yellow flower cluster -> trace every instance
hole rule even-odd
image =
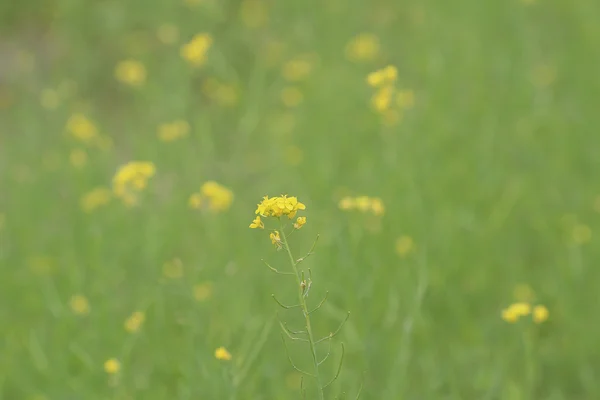
[[[130,59],[119,62],[115,68],[115,76],[117,80],[123,83],[133,87],[140,87],[145,83],[147,74],[145,66],[140,62],[136,60]]]
[[[221,346],[215,350],[215,358],[219,360],[228,361],[232,359],[232,355],[231,354],[226,348]]]
[[[121,367],[121,363],[116,359],[112,358],[107,360],[104,364],[104,369],[106,373],[112,375],[116,374],[120,371]]]
[[[363,212],[371,212],[374,214],[379,216],[385,214],[385,207],[382,200],[380,198],[376,197],[361,196],[355,197],[346,196],[341,199],[338,204],[339,208],[345,211],[357,210]]]
[[[90,305],[88,300],[85,296],[81,295],[75,295],[70,298],[69,305],[74,314],[80,315],[87,315],[90,311]]]
[[[370,86],[376,89],[376,91],[370,100],[373,108],[384,117],[384,121],[389,125],[393,125],[399,121],[401,116],[401,112],[414,106],[414,92],[411,90],[398,90],[395,85],[398,75],[397,68],[391,65],[371,73],[367,77],[367,81]]]
[[[160,125],[157,130],[157,135],[159,139],[164,142],[171,142],[188,136],[190,130],[190,126],[188,122],[184,120],[177,120],[170,123],[165,123]]]
[[[257,206],[255,214],[265,217],[276,217],[278,218],[285,215],[290,219],[294,218],[294,217],[299,210],[305,210],[305,205],[298,201],[297,197],[289,197],[286,195],[281,195],[281,196],[269,198],[268,196],[264,196],[262,201]]]
[[[109,150],[112,146],[112,139],[109,137],[100,135],[97,127],[86,115],[79,113],[75,113],[70,116],[66,124],[66,130],[73,138],[89,146],[95,146],[102,150]]]
[[[135,205],[137,201],[137,193],[140,192],[146,188],[148,180],[155,175],[156,170],[154,164],[150,162],[129,162],[119,168],[113,179],[113,191],[115,196],[123,200],[126,205]]]
[[[191,195],[189,199],[189,206],[194,209],[208,208],[210,211],[217,212],[221,212],[228,209],[233,201],[233,192],[227,188],[214,181],[207,181],[201,186],[200,191]]]
[[[547,308],[542,305],[538,305],[532,308],[532,306],[527,302],[518,302],[512,304],[508,307],[502,311],[502,319],[509,323],[513,323],[517,322],[520,318],[526,316],[531,315],[534,322],[539,324],[547,320],[549,316],[549,312]]]
[[[209,50],[212,45],[213,40],[211,35],[207,33],[201,33],[194,36],[191,41],[185,44],[181,48],[180,53],[183,58],[189,62],[192,66],[196,67],[200,67],[206,63],[207,54]]]
[[[144,312],[138,311],[132,313],[126,320],[124,324],[124,327],[126,331],[130,333],[134,333],[138,331],[145,320],[145,316]]]
[[[346,56],[350,61],[361,62],[372,61],[379,55],[380,49],[380,45],[378,37],[376,35],[369,33],[363,33],[356,36],[346,45],[345,52]]]
[[[295,82],[301,81],[307,78],[311,73],[313,69],[315,62],[313,55],[306,54],[298,56],[290,60],[283,65],[282,71],[282,75],[286,81]]]
[[[111,192],[108,188],[102,187],[98,187],[83,195],[80,200],[80,206],[84,212],[89,213],[100,207],[105,205],[109,203],[112,196]]]

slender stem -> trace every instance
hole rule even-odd
[[[316,345],[312,331],[309,312],[303,290],[302,283],[296,262],[291,252],[287,239],[282,222],[280,231],[282,236],[284,246],[288,254],[296,279],[299,300],[305,320],[307,334],[313,361],[315,378],[317,382],[319,397],[320,400],[325,400],[324,392],[319,372],[319,361],[317,356]]]

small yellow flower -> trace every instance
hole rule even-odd
[[[306,223],[306,217],[298,217],[295,223],[294,224],[294,228],[297,229],[301,229]]]
[[[193,291],[194,298],[198,301],[201,302],[205,301],[211,297],[213,292],[213,286],[211,282],[204,282],[206,283],[201,283],[194,286]]]
[[[512,304],[507,308],[502,311],[502,319],[510,323],[514,323],[521,317],[529,315],[531,312],[531,305],[526,302],[518,302]]]
[[[260,0],[243,0],[240,7],[240,18],[242,22],[247,28],[254,29],[260,28],[266,25],[268,18],[268,10],[267,6],[264,1]]]
[[[379,87],[392,84],[396,81],[398,72],[396,67],[390,64],[389,66],[371,73],[367,77],[367,81],[370,86],[375,87]]]
[[[190,130],[190,126],[188,122],[183,120],[177,120],[170,123],[165,123],[160,125],[157,130],[157,135],[159,139],[164,142],[171,142],[188,136]]]
[[[133,313],[126,320],[124,324],[125,330],[130,333],[134,333],[138,331],[145,320],[145,315],[142,311],[137,311]]]
[[[73,149],[70,154],[69,159],[72,166],[79,169],[83,168],[87,163],[88,157],[86,152],[82,149]]]
[[[402,257],[404,257],[414,251],[415,246],[414,241],[411,236],[406,235],[404,235],[399,237],[396,241],[396,243],[395,248],[397,253]]]
[[[309,76],[313,68],[313,64],[309,56],[304,55],[295,58],[291,60],[284,64],[282,71],[282,75],[286,80],[291,82],[295,82],[303,80]]]
[[[533,320],[534,322],[539,324],[544,322],[548,319],[549,315],[549,311],[548,310],[545,306],[541,305],[538,305],[534,307],[533,312]]]
[[[219,360],[221,360],[228,361],[232,359],[232,356],[230,352],[224,347],[220,347],[215,350],[215,358]]]
[[[173,44],[178,40],[179,36],[179,31],[176,25],[166,23],[159,26],[157,30],[157,39],[164,44],[168,45]]]
[[[338,204],[338,207],[342,210],[346,211],[354,209],[356,207],[356,203],[354,198],[347,196],[341,199]]]
[[[285,87],[281,93],[281,97],[283,104],[287,107],[291,108],[296,107],[302,103],[304,97],[301,91],[296,87],[290,86],[292,87]]]
[[[191,208],[198,209],[205,207],[212,212],[222,212],[227,210],[232,204],[234,196],[232,191],[220,184],[214,181],[206,181],[201,187],[199,193],[195,193],[190,196],[189,205]]]
[[[140,87],[145,83],[147,74],[145,66],[140,62],[136,60],[130,59],[119,62],[115,68],[115,78],[119,81],[130,86],[135,87]]]
[[[395,90],[395,88],[391,85],[380,87],[377,91],[372,97],[371,102],[372,105],[375,110],[381,113],[385,112],[390,108]]]
[[[193,67],[199,67],[205,64],[207,58],[207,54],[213,42],[212,36],[207,33],[201,33],[194,36],[187,44],[183,45],[180,51],[181,56],[190,63]]]
[[[367,196],[360,196],[356,198],[355,199],[355,206],[359,211],[363,212],[367,212],[371,207],[371,199]]]
[[[501,316],[503,320],[509,323],[515,323],[519,318],[519,317],[511,308],[507,308],[507,309],[502,310]]]
[[[128,205],[135,205],[137,201],[137,193],[145,189],[148,181],[154,175],[156,171],[154,164],[150,162],[132,161],[120,167],[113,178],[113,192],[115,196],[123,200]]]
[[[261,218],[260,216],[256,216],[254,220],[252,222],[249,227],[253,229],[260,228],[260,229],[264,229],[264,224],[261,220]]]
[[[113,375],[119,373],[119,372],[121,368],[121,364],[117,359],[113,358],[106,360],[104,364],[104,369],[107,374],[109,374]]]
[[[176,258],[163,264],[163,275],[170,279],[180,279],[183,275],[183,265],[180,259]]]
[[[380,51],[380,45],[378,37],[376,35],[369,33],[362,33],[353,38],[346,46],[345,50],[346,56],[349,60],[357,62],[372,61],[377,57]]]
[[[90,311],[90,306],[88,301],[86,297],[82,295],[75,295],[70,298],[69,304],[72,311],[77,315],[87,315]]]
[[[89,213],[100,207],[105,205],[109,203],[111,199],[112,195],[110,189],[103,187],[98,187],[87,193],[81,197],[80,202],[81,207],[84,212]]]
[[[371,209],[374,214],[378,216],[379,216],[383,215],[385,211],[385,207],[382,200],[379,198],[372,198],[371,201]]]
[[[67,120],[67,129],[72,136],[76,139],[82,142],[87,144],[91,144],[95,140],[98,135],[98,131],[96,127],[92,121],[88,119],[85,115],[81,114],[74,114]]]
[[[200,209],[202,206],[202,195],[199,193],[193,193],[189,198],[188,203],[189,207],[193,209]]]
[[[270,233],[269,237],[270,237],[272,244],[276,245],[278,248],[282,246],[282,244],[279,232],[277,231],[273,231],[275,232]]]

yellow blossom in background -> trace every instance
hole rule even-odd
[[[212,45],[213,40],[211,35],[207,33],[201,33],[196,35],[186,44],[181,47],[180,53],[182,57],[186,60],[192,65],[196,67],[200,67],[206,63],[207,55],[209,50]]]
[[[77,315],[87,315],[90,311],[90,305],[86,297],[82,295],[75,295],[70,298],[69,305],[73,313]]]
[[[246,27],[251,29],[255,29],[263,27],[267,24],[268,18],[268,8],[266,4],[263,0],[244,0],[241,2],[239,14],[242,22]]]
[[[309,76],[313,69],[313,62],[312,57],[307,55],[303,55],[292,59],[284,64],[282,70],[282,75],[287,81],[294,82],[300,81],[305,79]]]
[[[380,87],[392,84],[396,81],[398,74],[397,67],[390,65],[386,67],[371,73],[367,76],[367,81],[370,86],[375,87]]]
[[[214,212],[222,212],[227,210],[233,202],[233,192],[222,185],[214,181],[206,181],[201,187],[199,193],[195,193],[190,196],[188,204],[191,208],[195,209],[206,208]]]
[[[303,94],[298,87],[291,86],[290,87],[286,87],[282,89],[281,94],[281,99],[284,105],[291,108],[295,107],[301,104],[304,98]]]
[[[257,228],[264,229],[264,224],[262,221],[260,216],[256,216],[255,218],[249,226],[250,228],[255,229]]]
[[[388,86],[384,86],[378,89],[372,97],[371,102],[372,105],[378,112],[383,113],[389,109],[395,92],[395,88],[389,84]]]
[[[298,217],[295,223],[294,224],[294,228],[297,229],[301,229],[306,223],[306,217]]]
[[[59,94],[56,90],[50,89],[43,89],[40,95],[40,102],[43,108],[50,110],[56,109],[60,103],[60,98]]]
[[[116,374],[120,372],[121,366],[120,362],[116,359],[112,358],[105,361],[104,365],[104,369],[106,373],[112,375]]]
[[[531,314],[531,305],[526,302],[519,302],[511,304],[508,308],[503,310],[501,314],[502,318],[507,322],[512,323],[516,322],[519,318]]]
[[[133,313],[125,320],[124,327],[126,331],[130,333],[134,333],[138,331],[145,320],[145,313],[144,313],[140,311],[137,311]]]
[[[384,214],[385,212],[385,207],[382,200],[379,198],[373,198],[372,197],[370,207],[371,205],[371,210],[375,215],[380,216]]]
[[[357,209],[362,212],[368,212],[371,206],[371,199],[367,196],[360,196],[355,199],[355,204],[354,202],[356,209]]]
[[[348,211],[353,209],[356,207],[354,198],[347,196],[345,197],[344,197],[339,201],[338,206],[341,210]]]
[[[69,159],[69,160],[72,166],[79,169],[84,167],[87,163],[88,159],[87,153],[82,149],[74,149],[70,152]]]
[[[115,196],[123,200],[128,205],[134,205],[137,201],[137,194],[146,188],[148,180],[153,177],[156,171],[154,164],[150,162],[146,162],[132,161],[120,167],[113,178],[113,192]]]
[[[140,87],[145,83],[147,74],[145,66],[140,62],[136,60],[131,59],[127,59],[122,61],[118,63],[115,69],[115,76],[117,80],[125,84],[135,87]]]
[[[216,359],[221,360],[228,361],[232,359],[232,355],[229,352],[225,347],[220,347],[215,350],[215,354],[214,354]]]
[[[346,56],[350,61],[361,62],[373,61],[379,54],[380,50],[380,45],[378,37],[376,35],[369,33],[363,33],[356,36],[346,45],[345,52]]]
[[[96,209],[109,203],[112,197],[112,193],[109,188],[103,187],[98,187],[83,195],[80,200],[80,205],[83,211],[87,213],[94,211]]]
[[[400,109],[408,109],[413,108],[415,103],[415,99],[414,92],[411,90],[401,90],[397,92],[396,98],[397,104]]]
[[[173,44],[178,41],[179,35],[179,29],[173,24],[166,23],[159,26],[156,33],[158,40],[162,43],[168,45]]]
[[[213,286],[211,282],[206,282],[195,285],[193,289],[193,295],[196,301],[202,302],[207,300],[212,296],[213,290]]]
[[[178,279],[183,277],[183,265],[180,259],[176,258],[163,264],[163,274],[166,278],[173,279]]]
[[[586,225],[582,224],[576,224],[571,231],[571,240],[573,244],[581,245],[587,243],[591,240],[592,236],[592,231],[590,227]]]
[[[86,144],[90,144],[96,139],[98,135],[98,131],[96,127],[92,121],[88,119],[85,115],[81,114],[74,114],[67,120],[67,129],[70,134],[76,139]]]
[[[395,249],[397,253],[403,258],[415,250],[415,246],[414,240],[410,236],[406,235],[402,235],[396,240]]]
[[[171,142],[176,140],[181,139],[189,135],[190,130],[190,126],[188,122],[183,120],[177,120],[172,122],[162,124],[158,127],[157,131],[157,135],[160,140],[164,142]]]
[[[532,317],[534,322],[539,324],[544,322],[548,319],[549,315],[549,311],[548,310],[545,306],[541,305],[538,305],[533,308]]]

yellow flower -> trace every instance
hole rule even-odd
[[[227,188],[214,181],[206,181],[201,187],[199,193],[195,193],[190,196],[189,202],[190,208],[198,209],[205,207],[214,212],[222,212],[227,210],[233,202],[233,192]]]
[[[389,66],[371,73],[367,77],[367,81],[370,86],[375,87],[379,87],[392,84],[396,81],[398,72],[395,66],[389,64]]]
[[[313,64],[309,56],[304,55],[295,58],[291,60],[284,64],[282,71],[282,75],[287,81],[294,82],[300,81],[306,78],[311,73],[313,68]]]
[[[371,201],[369,197],[367,196],[360,196],[355,199],[355,205],[358,210],[364,212],[368,211],[371,207]]]
[[[228,361],[232,359],[232,355],[229,352],[225,347],[220,347],[215,350],[215,358],[219,360],[221,360]]]
[[[249,227],[253,229],[260,228],[260,229],[264,229],[264,223],[261,221],[261,217],[260,216],[256,216],[256,217],[252,222]]]
[[[297,212],[306,208],[304,204],[298,201],[296,197],[287,197],[287,195],[282,195],[282,196],[270,198],[267,196],[264,197],[262,202],[257,206],[255,213],[265,217],[279,217],[286,215],[290,219],[294,218]]]
[[[183,277],[183,265],[180,259],[176,258],[163,264],[163,275],[170,279],[177,279]]]
[[[206,63],[206,56],[209,50],[212,45],[213,40],[211,35],[207,33],[201,33],[194,36],[191,41],[186,44],[182,46],[180,53],[183,58],[189,62],[192,66],[196,67],[200,67]]]
[[[123,200],[128,205],[134,205],[137,201],[137,193],[145,189],[148,180],[155,174],[156,170],[154,164],[149,162],[132,161],[120,167],[113,178],[113,192],[115,196]]]
[[[179,30],[175,25],[171,24],[163,24],[158,27],[157,32],[157,39],[164,44],[173,44],[178,40],[179,36]]]
[[[502,311],[502,317],[506,322],[513,323],[517,321],[521,317],[529,315],[531,312],[531,305],[526,302],[518,302],[512,304],[507,308]]]
[[[265,26],[268,20],[268,9],[264,1],[260,0],[243,0],[240,7],[240,18],[242,22],[247,28],[254,29],[259,28]]]
[[[346,211],[354,209],[356,205],[354,198],[347,196],[341,199],[338,204],[338,207],[342,210]]]
[[[415,102],[414,96],[414,92],[411,90],[401,90],[397,93],[396,98],[397,104],[399,108],[404,109],[409,109],[413,107]]]
[[[300,229],[305,225],[306,221],[306,217],[298,217],[295,223],[294,224],[294,228],[296,229]]]
[[[75,149],[71,151],[69,158],[70,162],[72,166],[79,169],[84,167],[87,163],[88,157],[87,158],[87,153],[82,149]]]
[[[277,247],[281,247],[282,244],[279,232],[277,231],[273,231],[275,232],[270,233],[269,237],[271,240],[272,244],[276,245]]]
[[[75,295],[71,297],[69,303],[70,307],[73,312],[78,315],[87,315],[90,311],[90,306],[88,301],[86,297],[82,295]]]
[[[542,305],[538,305],[534,307],[533,312],[533,321],[538,324],[543,322],[547,320],[549,316],[549,312],[547,308]]]
[[[145,83],[147,74],[145,66],[140,62],[136,60],[130,59],[119,62],[115,68],[115,76],[117,80],[125,84],[135,87],[140,87]]]
[[[145,320],[145,315],[142,311],[137,311],[133,313],[126,320],[124,324],[125,330],[130,333],[134,333],[138,331]]]
[[[372,198],[371,201],[371,209],[374,214],[379,216],[384,214],[385,210],[385,208],[383,202],[380,198]]]
[[[304,97],[301,91],[296,87],[285,87],[281,93],[281,98],[284,105],[291,108],[295,107],[302,103]]]
[[[372,97],[371,103],[375,110],[381,113],[383,113],[389,109],[392,102],[393,94],[394,96],[395,88],[391,85],[381,87]]]
[[[371,61],[375,59],[379,53],[380,49],[379,39],[376,35],[369,33],[362,33],[353,38],[346,46],[345,51],[346,56],[349,60],[357,62],[364,61]]]
[[[108,204],[111,198],[111,192],[108,188],[102,187],[98,187],[87,193],[81,197],[80,202],[81,207],[84,212],[89,213],[102,206]]]
[[[207,282],[199,284],[198,284],[194,286],[193,293],[195,299],[200,302],[204,301],[208,299],[212,296],[213,291],[213,287],[211,282]]]
[[[157,130],[157,135],[160,140],[164,142],[169,142],[177,140],[188,136],[190,129],[188,122],[183,120],[177,120],[170,123],[165,123],[160,125]]]
[[[98,135],[98,131],[95,125],[85,115],[81,114],[74,114],[67,120],[67,129],[72,136],[76,139],[87,144],[91,144],[95,140]]]
[[[413,251],[414,251],[415,246],[414,241],[411,236],[406,235],[402,235],[396,240],[396,244],[395,247],[396,251],[401,257],[405,257],[406,256]]]
[[[56,109],[60,103],[60,99],[59,94],[56,90],[50,89],[44,89],[40,95],[40,102],[43,108],[50,110]]]
[[[111,374],[112,375],[116,374],[120,371],[121,367],[120,361],[116,360],[118,359],[112,358],[105,361],[104,365],[104,369],[107,374]]]

